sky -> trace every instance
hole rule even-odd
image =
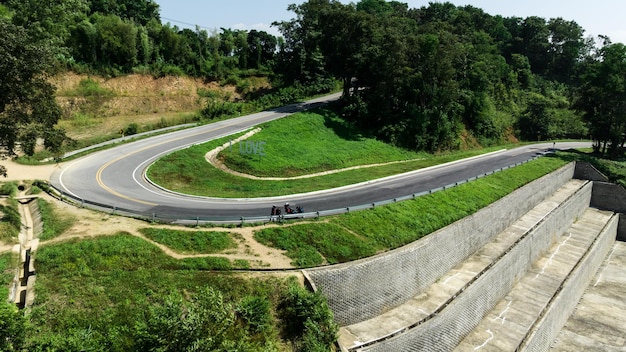
[[[222,28],[249,30],[262,30],[275,35],[280,35],[276,28],[271,26],[271,22],[289,20],[295,17],[294,13],[287,10],[288,5],[293,3],[300,4],[306,1],[298,0],[155,0],[160,6],[161,19],[164,24],[168,22],[181,28],[193,28],[197,25],[210,31]],[[624,18],[626,11],[626,1],[621,0],[460,0],[448,0],[458,6],[470,5],[479,8],[492,15],[501,15],[505,17],[519,17],[538,16],[547,19],[561,17],[566,20],[573,20],[585,30],[585,37],[601,35],[607,35],[614,42],[626,43],[626,22]],[[398,0],[408,4],[410,9],[427,6],[429,2],[446,2],[437,0]],[[348,3],[352,1],[341,0],[342,3]]]

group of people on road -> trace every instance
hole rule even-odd
[[[303,207],[299,205],[296,206],[295,209],[291,208],[291,207],[287,201],[284,206],[284,213],[286,214],[290,214],[303,213],[304,211]],[[275,205],[273,205],[271,211],[271,215],[272,217],[279,216],[282,214],[283,210]]]

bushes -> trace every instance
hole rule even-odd
[[[0,187],[0,194],[3,195],[13,197],[16,195],[18,190],[16,182],[6,182],[8,183],[3,183]]]
[[[139,129],[138,125],[135,123],[131,123],[129,124],[128,124],[125,130],[125,134],[128,136],[137,134]]]
[[[305,86],[301,85],[280,88],[280,89],[268,92],[264,90],[258,92],[263,94],[250,91],[248,85],[244,82],[237,81],[236,79],[232,79],[229,83],[236,84],[239,91],[245,94],[245,99],[250,102],[246,103],[223,101],[215,99],[210,99],[206,106],[201,112],[201,117],[208,119],[215,119],[224,116],[234,116],[254,111],[258,111],[290,104],[295,103],[301,100],[314,95],[328,93],[336,89],[336,82],[330,79],[321,81],[318,83]],[[199,92],[199,94],[204,94],[204,92]]]
[[[338,327],[334,320],[333,315],[324,298],[320,293],[312,293],[301,287],[296,284],[292,284],[282,298],[279,307],[279,315],[282,320],[286,322],[284,329],[285,336],[292,340],[296,351],[328,351],[333,349],[333,345],[337,339]]]
[[[27,327],[27,322],[22,312],[18,310],[16,306],[7,302],[4,298],[0,303],[0,351],[21,351],[23,347],[26,335]]]
[[[241,114],[244,108],[245,104],[241,103],[237,103],[225,101],[220,101],[213,99],[207,103],[207,105],[200,113],[203,118],[210,119],[214,119],[219,118],[223,116],[233,116]]]

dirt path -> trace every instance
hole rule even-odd
[[[7,178],[0,177],[0,182],[9,181],[32,180],[48,180],[55,170],[61,168],[65,165],[64,163],[40,165],[37,166],[23,165],[7,159],[4,160],[0,159],[0,165],[6,166],[8,173]]]
[[[80,239],[111,235],[121,232],[126,232],[149,242],[160,248],[166,254],[174,258],[206,257],[206,256],[227,258],[231,260],[245,260],[249,262],[251,268],[276,269],[285,269],[292,268],[291,259],[285,256],[283,251],[262,245],[253,238],[254,232],[260,229],[278,225],[271,224],[254,227],[234,228],[195,228],[158,224],[150,224],[144,221],[129,218],[76,207],[62,202],[46,194],[42,194],[41,197],[54,204],[59,211],[73,215],[76,219],[74,225],[59,237],[46,241],[41,241],[38,245],[43,246],[51,243],[55,243],[77,238]],[[232,234],[238,244],[237,248],[227,250],[223,253],[213,254],[181,254],[162,244],[154,242],[143,235],[138,229],[150,227],[161,228],[169,228],[191,232],[196,231],[213,231],[228,232]],[[6,246],[0,245],[0,249],[10,249]]]

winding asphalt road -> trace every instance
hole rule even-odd
[[[552,143],[537,144],[502,151],[391,177],[329,190],[280,197],[231,199],[200,197],[178,194],[163,190],[150,183],[145,177],[145,171],[150,164],[162,156],[176,150],[243,131],[261,123],[281,118],[295,112],[308,109],[338,98],[338,94],[328,96],[272,110],[147,138],[94,153],[76,160],[53,173],[49,182],[65,195],[96,209],[114,209],[121,213],[166,221],[181,220],[198,220],[210,222],[229,221],[245,218],[267,217],[273,203],[279,205],[285,202],[303,205],[306,212],[329,211],[371,204],[415,194],[458,182],[550,152],[553,147]],[[590,145],[590,143],[557,143],[557,149],[565,149]]]

